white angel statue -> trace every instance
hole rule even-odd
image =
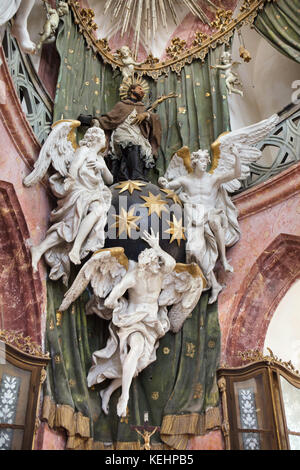
[[[51,164],[56,172],[48,179],[54,196],[58,199],[57,206],[51,213],[50,218],[51,226],[47,232],[46,237],[39,245],[31,248],[33,269],[37,271],[37,264],[44,253],[47,264],[51,266],[50,279],[56,280],[62,277],[64,284],[68,283],[71,260],[74,264],[80,264],[82,259],[90,252],[94,252],[104,246],[105,238],[104,230],[107,220],[107,213],[111,204],[111,192],[105,184],[109,185],[113,183],[113,178],[105,163],[103,156],[99,152],[105,148],[105,133],[100,127],[92,127],[88,129],[77,147],[75,140],[75,133],[74,129],[80,125],[80,121],[70,120],[63,120],[55,123],[51,132],[41,150],[33,171],[23,181],[24,185],[31,186],[42,180]]]
[[[14,21],[12,26],[11,33],[17,40],[20,47],[25,53],[32,54],[36,53],[36,45],[31,40],[29,35],[27,21],[28,23],[28,18],[35,4],[35,0],[1,0],[0,5],[0,27],[6,23],[15,15]],[[1,45],[1,39],[0,42]]]
[[[143,64],[143,62],[138,62],[132,57],[132,53],[129,47],[127,46],[122,46],[117,52],[116,57],[120,59],[123,65],[122,69],[121,70],[123,78],[123,80],[127,80],[132,76],[134,75],[134,65],[138,66]]]
[[[213,158],[210,171],[206,171],[210,160],[209,152],[205,150],[199,150],[190,154],[188,147],[183,147],[173,156],[165,175],[158,180],[158,184],[166,189],[179,190],[179,196],[185,206],[185,222],[187,242],[186,247],[186,259],[187,263],[194,261],[199,265],[208,282],[207,287],[212,288],[209,303],[215,302],[222,287],[217,281],[214,269],[219,256],[225,271],[233,271],[226,257],[226,247],[230,247],[240,239],[240,233],[238,221],[238,212],[228,194],[241,188],[239,180],[246,179],[250,173],[249,164],[261,158],[261,151],[254,146],[271,132],[275,127],[278,121],[278,115],[273,115],[268,119],[242,129],[223,134],[211,145]]]
[[[225,81],[229,96],[233,93],[238,94],[243,97],[243,91],[237,87],[242,85],[236,71],[241,62],[233,61],[230,52],[226,51],[221,55],[221,64],[217,65],[211,65],[210,68],[223,70],[225,74]]]
[[[93,353],[93,364],[88,374],[87,381],[89,387],[108,379],[112,380],[109,386],[100,392],[103,411],[108,414],[110,397],[115,390],[122,386],[122,392],[117,405],[117,416],[126,416],[131,380],[156,359],[156,351],[159,345],[159,340],[169,331],[178,332],[188,316],[196,306],[201,294],[205,280],[197,264],[176,264],[175,259],[160,248],[158,238],[151,228],[151,235],[145,231],[143,239],[152,248],[141,251],[137,262],[128,260],[122,248],[103,249],[93,255],[81,269],[71,287],[66,294],[59,310],[64,311],[84,290],[90,282],[94,293],[87,305],[86,314],[95,313],[102,318],[110,320],[109,329],[110,336],[105,348]],[[167,306],[172,306],[169,312]]]

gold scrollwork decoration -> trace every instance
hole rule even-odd
[[[295,374],[300,375],[299,371],[295,368],[291,361],[284,361],[274,354],[272,350],[269,348],[267,348],[269,355],[264,355],[261,351],[257,350],[248,350],[241,352],[238,353],[238,356],[242,358],[243,361],[252,362],[266,361],[271,364],[275,364],[284,366],[286,368]]]
[[[219,44],[228,44],[236,29],[240,29],[244,25],[253,23],[259,11],[263,9],[267,3],[275,2],[277,0],[244,0],[238,15],[234,18],[231,10],[218,9],[214,20],[210,23],[210,27],[214,30],[212,34],[206,37],[197,31],[191,47],[186,47],[185,41],[179,38],[173,38],[169,50],[168,59],[161,62],[154,58],[151,53],[143,64],[135,67],[135,72],[140,76],[146,75],[151,77],[156,81],[162,74],[167,75],[170,70],[179,74],[181,70],[186,64],[190,64],[196,59],[204,60],[209,51],[216,48]],[[79,2],[74,0],[68,0],[74,17],[74,23],[78,25],[80,33],[84,36],[88,48],[92,48],[95,54],[99,53],[105,63],[109,63],[114,69],[123,67],[123,63],[110,50],[107,39],[97,39],[94,33],[97,27],[94,20],[94,10],[81,8]]]
[[[20,351],[30,355],[42,358],[49,358],[49,353],[44,353],[41,346],[32,340],[33,339],[29,336],[24,337],[23,333],[19,333],[14,331],[10,331],[2,329],[0,329],[0,341],[1,341],[14,347]]]

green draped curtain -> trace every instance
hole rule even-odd
[[[280,52],[299,63],[300,61],[300,0],[276,0],[278,1],[266,5],[263,11],[259,13],[255,22],[255,29],[276,48]]]
[[[94,315],[86,318],[85,305],[89,297],[88,291],[60,317],[56,314],[66,288],[58,282],[48,281],[47,347],[52,356],[45,388],[43,417],[51,426],[62,427],[68,431],[68,448],[109,448],[130,449],[139,448],[140,437],[133,427],[147,423],[151,426],[159,426],[160,430],[152,437],[151,442],[157,448],[168,447],[185,450],[189,437],[202,434],[220,425],[218,388],[216,382],[216,370],[218,365],[220,349],[220,334],[217,305],[208,305],[208,293],[203,294],[197,307],[178,334],[169,333],[161,340],[157,355],[157,361],[149,366],[133,381],[128,408],[128,417],[121,419],[116,416],[116,406],[120,391],[116,390],[111,399],[109,416],[103,415],[99,393],[104,384],[87,389],[86,377],[91,364],[92,352],[105,347],[107,336],[107,323]],[[175,91],[179,97],[163,103],[158,110],[162,122],[163,136],[156,171],[152,173],[152,183],[164,172],[173,153],[185,144],[191,149],[208,148],[219,134],[229,129],[229,118],[226,89],[222,74],[210,69],[210,65],[218,62],[225,46],[220,46],[209,54],[204,63],[197,61],[184,67],[180,75],[170,72],[168,76],[159,78],[157,82],[149,79],[151,103],[160,95]],[[120,73],[101,61],[86,45],[83,37],[72,23],[71,14],[65,17],[58,36],[57,46],[61,59],[61,65],[55,102],[54,121],[63,118],[76,118],[80,113],[96,115],[109,111],[119,99],[118,90],[121,79]]]

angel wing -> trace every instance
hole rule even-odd
[[[75,129],[81,125],[80,121],[74,120],[62,120],[52,124],[52,130],[47,139],[42,147],[37,161],[35,162],[33,171],[27,176],[23,180],[24,185],[28,187],[33,185],[42,180],[51,164],[57,172],[59,172],[61,176],[66,177],[68,165],[73,157],[76,148]]]
[[[173,156],[165,173],[164,178],[170,181],[180,176],[185,176],[189,173],[193,172],[191,164],[191,158],[189,149],[186,145],[176,152]]]
[[[90,283],[93,289],[94,295],[101,298],[105,297],[110,293],[114,286],[118,284],[127,272],[128,268],[128,259],[124,253],[124,249],[120,247],[116,247],[116,248],[104,249],[98,251],[88,260],[80,270],[72,285],[65,295],[59,310],[64,311],[77,299]]]
[[[211,146],[212,152],[212,165],[210,173],[222,173],[232,171],[235,161],[233,150],[238,153],[241,163],[241,175],[239,179],[235,179],[222,185],[229,192],[234,192],[240,188],[240,180],[246,179],[250,174],[250,170],[249,166],[251,162],[256,162],[261,156],[263,152],[254,146],[274,130],[279,119],[278,115],[274,114],[269,118],[244,128],[227,133],[221,134]]]
[[[160,296],[158,300],[159,307],[163,307],[172,306],[168,315],[170,323],[170,330],[176,333],[181,329],[185,320],[193,310],[197,304],[201,295],[202,291],[206,284],[206,281],[199,266],[194,263],[189,264],[177,263],[175,269],[169,274],[165,276]]]

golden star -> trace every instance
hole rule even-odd
[[[178,220],[176,218],[174,214],[173,215],[173,222],[168,221],[170,228],[167,230],[165,230],[165,233],[168,233],[172,235],[171,239],[170,239],[169,243],[171,243],[175,240],[177,240],[178,247],[179,245],[180,247],[181,239],[186,240],[186,238],[184,234],[185,229],[186,228],[182,226],[182,219]]]
[[[141,189],[139,189],[143,186],[146,186],[146,183],[142,183],[141,181],[133,181],[130,180],[126,181],[119,183],[119,185],[114,188],[116,189],[120,189],[122,190],[118,192],[121,193],[127,190],[132,194],[134,190],[138,190],[141,191]]]
[[[116,222],[110,227],[117,227],[118,229],[118,235],[120,237],[124,231],[128,236],[130,239],[131,235],[131,230],[136,229],[134,230],[139,230],[139,228],[136,224],[135,222],[136,222],[142,217],[133,215],[134,211],[134,207],[132,207],[128,212],[123,208],[121,208],[121,214],[113,216],[116,218]]]
[[[148,211],[150,216],[152,213],[156,213],[160,218],[161,216],[161,212],[164,211],[168,211],[168,206],[166,201],[160,199],[160,194],[159,194],[155,196],[149,191],[149,196],[139,196],[147,202],[142,206],[144,207],[148,207]]]
[[[167,194],[166,198],[172,199],[175,204],[178,204],[182,206],[182,203],[180,199],[176,193],[172,190],[168,189],[159,189],[162,191]]]

